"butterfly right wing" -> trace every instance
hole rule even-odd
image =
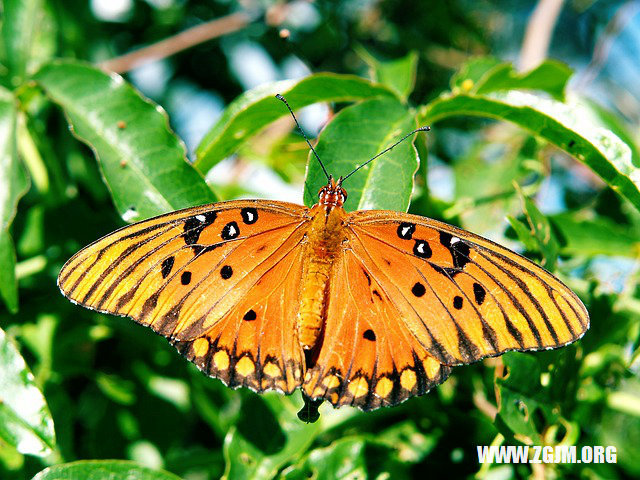
[[[60,290],[71,300],[94,310],[130,317],[166,337],[189,359],[208,373],[233,386],[245,385],[256,390],[275,389],[290,393],[301,381],[303,354],[294,337],[280,332],[293,332],[298,305],[297,297],[302,273],[302,255],[300,245],[306,230],[308,209],[294,204],[268,201],[233,201],[182,210],[125,227],[101,239],[77,253],[63,268],[59,276]]]

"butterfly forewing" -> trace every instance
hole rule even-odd
[[[347,221],[353,250],[372,271],[378,271],[380,285],[389,292],[400,310],[402,318],[434,357],[446,364],[468,363],[511,350],[533,350],[563,346],[582,336],[588,327],[588,314],[579,299],[565,285],[536,264],[490,241],[451,226],[418,216],[382,211],[363,211],[350,214]]]
[[[64,266],[59,276],[59,285],[63,293],[73,301],[99,311],[129,316],[140,323],[151,327],[174,342],[183,354],[209,373],[234,386],[244,385],[259,391],[273,389],[290,392],[300,384],[302,373],[302,349],[295,342],[295,336],[285,333],[293,331],[299,302],[300,277],[302,270],[302,251],[298,248],[304,236],[308,209],[294,204],[266,201],[236,201],[182,210],[122,228],[80,251]]]

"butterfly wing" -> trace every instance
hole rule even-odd
[[[400,319],[401,313],[380,281],[378,272],[370,270],[365,262],[348,249],[340,257],[334,267],[329,287],[330,293],[322,345],[312,367],[306,373],[303,390],[311,399],[326,399],[337,407],[345,405],[357,406],[364,411],[397,404],[412,396],[425,394],[432,387],[444,381],[449,375],[450,367],[443,365],[434,358]]]
[[[302,249],[297,248],[303,238],[308,221],[307,208],[289,203],[266,201],[233,201],[182,210],[125,227],[101,239],[77,253],[61,270],[58,281],[61,291],[72,301],[101,312],[127,316],[167,337],[189,359],[209,374],[232,386],[247,386],[257,391],[274,389],[289,393],[301,383],[303,354],[293,335],[284,334],[294,331],[302,269]]]
[[[446,365],[465,364],[512,350],[524,351],[556,348],[570,343],[581,337],[589,327],[588,313],[579,298],[558,279],[531,261],[486,239],[443,223],[413,215],[384,211],[361,211],[349,214],[347,219],[350,248],[377,281],[399,313],[398,319],[437,361]]]

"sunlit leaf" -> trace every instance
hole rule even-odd
[[[159,107],[144,99],[119,76],[107,74],[91,66],[71,61],[58,61],[45,65],[34,78],[42,86],[49,97],[63,109],[78,137],[92,147],[99,161],[103,176],[111,192],[115,205],[123,219],[130,222],[182,208],[211,202],[217,200],[200,174],[187,162],[184,146],[169,128],[167,116]]]
[[[114,480],[122,479],[131,480],[179,480],[179,477],[166,471],[154,470],[150,468],[142,466],[130,461],[116,460],[85,460],[52,466],[38,473],[32,480]]]
[[[28,189],[29,182],[25,172],[18,158],[16,142],[16,114],[13,96],[6,89],[0,88],[0,295],[10,311],[15,313],[18,308],[18,298],[15,274],[15,267],[16,259],[14,245],[9,230],[15,216],[18,202]]]
[[[57,44],[56,33],[57,26],[47,1],[43,0],[4,0],[3,5],[3,11],[2,32],[6,54],[7,63],[10,70],[11,81],[15,86],[24,79],[25,74],[34,69],[55,54]]]
[[[320,134],[316,149],[328,172],[335,177],[346,176],[356,167],[391,145],[415,128],[415,120],[406,107],[397,100],[384,98],[371,100],[350,106],[340,111]],[[404,211],[408,208],[413,185],[413,177],[418,167],[417,154],[411,140],[408,139],[357,172],[346,181],[344,186],[348,193],[348,198],[345,206],[346,210],[369,209],[384,209]],[[328,182],[316,158],[310,154],[304,196],[305,204],[310,205],[316,203],[318,190]]]
[[[418,60],[418,56],[417,52],[411,52],[405,56],[394,60],[380,60],[376,58],[367,51],[362,48],[358,51],[372,71],[372,78],[376,81],[387,86],[397,94],[401,99],[406,100],[413,90],[415,83]]]
[[[610,131],[586,121],[585,116],[578,106],[572,106],[527,93],[512,90],[481,95],[461,94],[457,95],[445,94],[424,107],[420,114],[421,123],[433,124],[440,120],[454,116],[467,115],[494,118],[512,122],[559,147],[589,167],[605,181],[616,192],[625,197],[640,210],[640,169],[633,164],[630,148]]]
[[[273,96],[279,93],[285,97],[294,110],[317,102],[340,102],[360,100],[381,96],[388,97],[393,95],[391,91],[384,87],[355,76],[331,74],[317,74],[296,80],[290,80],[266,84],[244,93],[231,103],[218,121],[205,136],[196,151],[196,159],[195,166],[204,173],[221,160],[233,153],[240,145],[263,128],[280,117],[290,115],[285,106]]]
[[[35,385],[33,377],[24,360],[13,343],[6,335],[4,331],[0,329],[0,393],[0,439],[12,446],[21,453],[44,457],[50,455],[54,449],[56,444],[53,421],[43,395]]]

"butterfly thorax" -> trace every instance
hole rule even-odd
[[[320,190],[320,201],[310,210],[311,220],[307,236],[306,254],[308,258],[302,277],[301,304],[298,317],[298,336],[300,343],[305,350],[314,349],[322,335],[329,293],[331,272],[335,261],[344,246],[346,238],[344,227],[344,220],[346,213],[342,206],[346,196],[343,189],[331,181],[327,186]]]

